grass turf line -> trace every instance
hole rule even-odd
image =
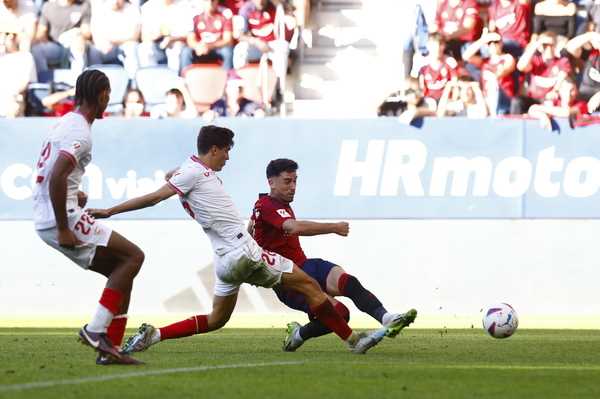
[[[137,356],[148,365],[140,367],[101,367],[94,364],[94,352],[76,342],[76,329],[0,329],[0,398],[155,398],[180,396],[209,398],[266,398],[283,396],[287,399],[312,397],[345,398],[498,398],[600,398],[600,333],[596,331],[554,330],[519,330],[515,336],[506,340],[493,340],[481,330],[406,330],[403,335],[393,340],[387,339],[365,356],[350,355],[336,337],[330,336],[309,341],[295,353],[283,353],[280,348],[283,332],[278,329],[231,329],[179,340],[166,341]],[[3,391],[3,387],[25,384],[83,380],[75,384],[42,386],[24,390]],[[140,374],[126,378],[112,379],[127,373]],[[169,368],[184,371],[168,373]]]

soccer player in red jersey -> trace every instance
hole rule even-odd
[[[298,164],[291,159],[275,159],[268,164],[266,172],[270,187],[270,193],[261,195],[255,205],[249,229],[260,246],[292,260],[306,273],[318,282],[324,292],[331,296],[344,296],[350,298],[357,308],[371,316],[387,328],[387,337],[394,337],[405,327],[413,322],[417,312],[413,309],[403,314],[389,313],[376,296],[366,289],[356,277],[347,273],[342,267],[322,259],[308,259],[301,246],[298,237],[326,234],[336,234],[347,237],[350,227],[347,222],[325,223],[297,220],[290,205],[294,198],[296,189]],[[287,351],[294,351],[309,339],[327,334],[332,331],[314,318],[303,296],[291,290],[276,286],[274,289],[279,299],[290,308],[306,312],[312,321],[303,326],[296,322],[289,323],[283,349]],[[349,311],[342,303],[334,300],[336,308],[341,315],[348,319]]]
[[[87,70],[78,77],[75,90],[76,111],[68,113],[60,119],[47,138],[36,166],[36,183],[34,191],[34,222],[37,233],[46,244],[58,251],[85,270],[90,270],[107,277],[107,282],[99,301],[98,307],[90,322],[80,329],[79,336],[81,341],[98,351],[96,363],[102,365],[117,363],[122,364],[140,364],[136,360],[120,353],[118,348],[124,335],[133,280],[140,269],[145,256],[138,247],[113,230],[95,220],[83,210],[88,196],[79,190],[81,180],[92,157],[91,152],[92,147],[91,126],[96,119],[101,119],[109,101],[110,84],[106,74],[96,70]]]

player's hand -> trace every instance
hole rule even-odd
[[[58,240],[59,246],[70,249],[74,249],[76,246],[81,244],[81,241],[79,241],[71,229],[58,230]]]
[[[111,215],[108,209],[99,209],[91,208],[86,210],[87,213],[93,217],[97,219],[109,218]]]
[[[346,222],[338,222],[337,224],[335,233],[341,236],[348,236],[349,232],[349,224]]]
[[[77,196],[78,201],[78,205],[80,208],[84,208],[87,203],[88,199],[88,197],[86,193],[81,191],[78,191]]]

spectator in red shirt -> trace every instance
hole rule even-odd
[[[429,59],[428,64],[422,67],[419,73],[419,83],[420,87],[423,92],[426,102],[432,110],[435,110],[437,103],[441,97],[445,86],[448,82],[457,78],[457,63],[454,58],[444,55],[445,43],[441,35],[437,33],[434,33],[429,36],[427,47],[429,52]]]
[[[559,90],[559,96],[550,104],[540,105],[542,104],[535,104],[530,107],[528,113],[530,116],[540,120],[541,126],[546,129],[553,130],[552,121],[552,117],[569,118],[572,128],[576,119],[580,116],[589,114],[588,105],[585,101],[577,99],[578,95],[576,82],[572,78],[568,78],[562,81]]]
[[[504,51],[517,58],[521,56],[531,36],[531,28],[530,24],[531,18],[531,13],[530,0],[494,0],[488,9],[489,25],[489,31],[498,33],[502,37],[503,47]]]
[[[446,43],[446,49],[447,53],[456,59],[461,61],[461,51],[464,45],[473,41],[479,37],[482,29],[482,21],[479,15],[479,7],[476,0],[440,0],[437,7],[435,25],[432,30],[441,34]]]
[[[511,114],[522,114],[526,113],[531,105],[536,104],[541,104],[545,102],[551,102],[558,97],[558,89],[563,80],[571,73],[571,65],[567,58],[556,56],[556,34],[553,32],[543,32],[537,40],[533,40],[526,48],[523,55],[519,60],[517,64],[517,69],[521,72],[529,74],[529,81],[526,98],[522,96],[514,98],[511,104]]]
[[[233,64],[232,11],[221,6],[222,0],[211,0],[206,2],[206,8],[201,14],[197,15],[193,18],[193,25],[194,31],[187,36],[187,46],[182,50],[181,57],[181,70],[190,65],[196,63],[212,63],[222,61],[224,69],[229,70],[233,68]]]
[[[234,68],[240,68],[249,61],[256,61],[260,59],[263,54],[281,53],[282,57],[287,60],[289,47],[285,37],[296,27],[290,27],[286,26],[283,11],[278,15],[277,9],[271,0],[250,0],[244,4],[240,11],[239,15],[244,18],[244,25],[243,32],[240,38],[240,42],[234,50]]]
[[[516,93],[517,85],[517,80],[515,74],[516,66],[516,62],[513,56],[503,51],[503,44],[501,36],[497,33],[493,32],[489,33],[484,30],[482,37],[476,41],[466,49],[463,55],[465,60],[481,69],[481,87],[487,103],[490,114],[495,115],[499,114],[504,115],[510,113],[510,104]],[[489,57],[485,58],[478,56],[480,50],[486,46]]]
[[[289,49],[289,40],[296,27],[294,18],[285,15],[283,4],[276,6],[269,0],[251,0],[244,4],[239,13],[244,19],[244,28],[239,40],[240,42],[234,49],[234,57],[233,64],[236,69],[243,67],[249,61],[266,60],[265,56],[270,59],[279,82],[280,93],[285,96]],[[281,110],[285,113],[285,106],[283,102]],[[261,64],[267,66],[266,62]],[[268,103],[269,99],[264,100]]]

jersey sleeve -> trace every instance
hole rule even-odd
[[[192,190],[198,179],[197,173],[195,171],[188,168],[179,168],[167,182],[179,195],[185,195]]]
[[[289,219],[295,219],[286,209],[282,208],[278,208],[270,204],[263,203],[258,209],[260,217],[264,222],[278,229],[282,229],[284,222]]]
[[[91,152],[91,142],[87,139],[83,138],[79,139],[78,138],[74,138],[64,142],[60,149],[59,153],[67,158],[72,162],[74,166],[78,164],[81,160],[84,157]]]

